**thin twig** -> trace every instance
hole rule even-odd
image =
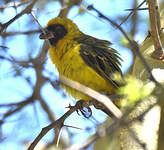
[[[147,6],[146,8],[137,8],[129,9],[125,9],[125,11],[137,11],[144,10],[148,10]]]
[[[10,20],[7,22],[3,24],[1,24],[1,28],[0,32],[3,32],[4,28],[5,29],[12,23],[23,15],[26,14],[31,13],[31,11],[33,7],[37,0],[33,0],[25,9],[14,17]]]
[[[3,115],[1,120],[0,121],[0,126],[4,121],[4,120],[8,118],[10,116],[21,110],[23,108],[29,104],[34,102],[35,100],[35,96],[33,92],[32,96],[31,96],[24,101],[21,102],[14,106],[17,107],[15,109],[11,109],[8,111]],[[11,107],[14,105],[7,104],[10,105]],[[2,104],[1,106],[3,106]]]
[[[36,17],[33,11],[31,11],[31,14],[34,20],[36,21],[40,28],[43,33],[46,34],[45,30],[43,28]]]
[[[67,118],[75,111],[76,111],[76,107],[70,107],[72,108],[68,111],[61,117],[57,120],[53,122],[49,125],[43,128],[41,132],[40,133],[31,144],[27,150],[33,150],[38,143],[49,131],[50,130],[54,128],[58,128],[60,129],[64,124],[64,122],[66,119]]]
[[[17,4],[14,3],[13,5],[7,5],[9,4],[1,6],[0,5],[0,10],[11,7],[14,7],[15,8],[23,5],[26,4],[32,0],[26,0]]]
[[[32,34],[39,33],[42,31],[40,30],[28,30],[30,31],[25,31],[15,32],[17,31],[11,32],[5,32],[1,33],[1,36],[4,37],[16,35],[21,34],[27,34],[25,35]]]
[[[129,13],[129,15],[121,22],[119,26],[120,26],[125,22],[126,22],[128,18],[132,15],[134,15],[132,14],[136,12],[135,11],[131,11],[133,12]],[[141,4],[136,7],[135,9],[139,9],[146,1],[147,0],[144,0]]]
[[[60,146],[59,145],[59,143],[61,136],[62,132],[62,128],[60,128],[60,129],[57,140],[56,147]]]
[[[43,33],[44,34],[46,34],[46,31],[45,30],[41,25],[37,19],[33,11],[31,11],[31,14],[33,18],[39,26],[41,30]],[[51,45],[49,40],[47,39],[45,39],[48,44],[49,48],[50,46]],[[44,46],[44,45],[43,44],[43,46]],[[46,53],[47,53],[47,52],[46,51]]]

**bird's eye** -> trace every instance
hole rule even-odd
[[[64,37],[66,35],[67,31],[63,25],[59,24],[51,24],[53,25],[49,25],[47,28],[49,32],[50,31],[54,33],[56,37],[57,36],[60,38]]]
[[[56,25],[55,28],[55,30],[60,31],[64,29],[64,27],[60,25]]]
[[[53,36],[53,38],[49,39],[50,43],[53,45],[54,45],[67,34],[67,31],[65,27],[61,24],[52,24],[47,27],[48,32],[52,34]]]
[[[62,26],[56,26],[55,29],[57,34],[60,35],[65,35],[65,28]]]

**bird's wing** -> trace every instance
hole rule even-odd
[[[87,36],[87,39],[86,37],[78,41],[80,45],[80,54],[83,59],[87,65],[94,69],[97,73],[109,82],[112,86],[117,87],[118,87],[118,83],[115,81],[114,81],[112,77],[113,73],[118,72],[120,72],[122,75],[120,67],[121,66],[120,62],[121,58],[120,59],[118,52],[114,49],[107,46],[110,44],[108,41],[102,40],[97,39],[90,36]]]

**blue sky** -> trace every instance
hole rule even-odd
[[[23,144],[19,142],[22,138],[25,141],[33,140],[43,127],[49,124],[47,117],[42,110],[38,102],[35,102],[35,105],[30,105],[26,107],[18,114],[13,116],[6,120],[6,122],[1,129],[4,135],[5,140],[1,145],[0,150],[5,148],[7,150],[13,149],[19,150],[23,149]],[[121,34],[117,29],[112,27],[109,23],[102,19],[98,19],[97,14],[91,11],[84,13],[86,14],[78,15],[78,7],[73,7],[69,14],[68,18],[72,19],[84,33],[88,34],[101,39],[109,40],[113,43],[112,47],[118,50],[123,60],[122,65],[122,70],[125,72],[132,62],[132,56],[130,50],[121,46],[118,38]],[[31,94],[32,90],[28,82],[26,82],[24,78],[17,76],[13,77],[14,72],[13,67],[9,62],[3,61],[0,65],[0,103],[10,103],[23,100]],[[20,35],[9,37],[4,41],[0,36],[0,45],[4,45],[8,47],[8,54],[20,60],[26,60],[30,56],[35,57],[42,46],[43,41],[38,38],[39,34],[32,36]],[[127,8],[131,8],[131,0],[113,0],[112,2],[108,0],[96,0],[92,1],[86,0],[84,4],[93,4],[95,8],[96,8],[109,17],[114,20],[120,15],[125,16],[130,13],[123,10]],[[76,100],[68,96],[64,99],[60,92],[55,91],[48,83],[43,86],[42,90],[42,94],[45,99],[50,107],[58,118],[66,111],[65,107],[71,102]],[[77,134],[73,139],[73,142],[76,143],[80,140],[85,140],[88,136],[90,134],[95,132],[93,119],[89,120],[84,119],[84,117],[79,117],[75,112],[66,122],[66,124],[77,126],[83,129],[87,127],[92,127],[91,132],[87,133],[86,130],[79,131],[74,129],[68,129],[72,132]],[[46,5],[45,10],[39,10],[39,5],[36,6],[34,11],[41,25],[44,27],[48,21],[52,18],[57,16],[61,8],[58,2],[53,1]],[[24,15],[7,28],[7,31],[25,31],[38,28],[38,25],[35,23],[30,15]],[[148,26],[145,20],[148,18],[147,13],[143,12],[140,12],[140,24],[138,27],[138,31],[135,38],[140,43],[145,37]],[[22,10],[22,6],[16,10],[13,8],[7,8],[4,12],[0,12],[1,21],[4,23],[9,20]],[[20,68],[24,76],[30,79],[32,85],[36,85],[35,84],[36,79],[34,70],[32,68],[30,69]],[[58,73],[48,56],[45,67],[48,71],[53,72],[54,76],[51,78],[58,78]],[[102,112],[94,110],[94,117],[100,122],[104,121],[106,117]],[[43,138],[43,142],[49,140],[52,135],[51,131],[48,135]],[[131,24],[126,22],[123,27],[127,32]],[[0,108],[0,113],[3,113],[7,110]],[[7,56],[5,52],[1,49],[0,53]],[[19,130],[15,132],[13,130],[19,128]]]

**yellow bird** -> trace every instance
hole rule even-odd
[[[58,18],[51,19],[48,23],[46,29],[46,34],[41,34],[39,39],[49,39],[51,45],[49,49],[49,54],[52,61],[55,65],[59,73],[59,77],[61,75],[78,82],[96,91],[101,93],[111,95],[109,94],[114,94],[118,86],[118,82],[114,81],[112,77],[113,73],[117,72],[121,73],[120,64],[121,59],[117,51],[109,46],[111,43],[105,40],[101,40],[85,34],[81,32],[74,22],[66,18]],[[73,97],[79,100],[91,100],[90,97],[78,91],[67,86],[62,87]]]

